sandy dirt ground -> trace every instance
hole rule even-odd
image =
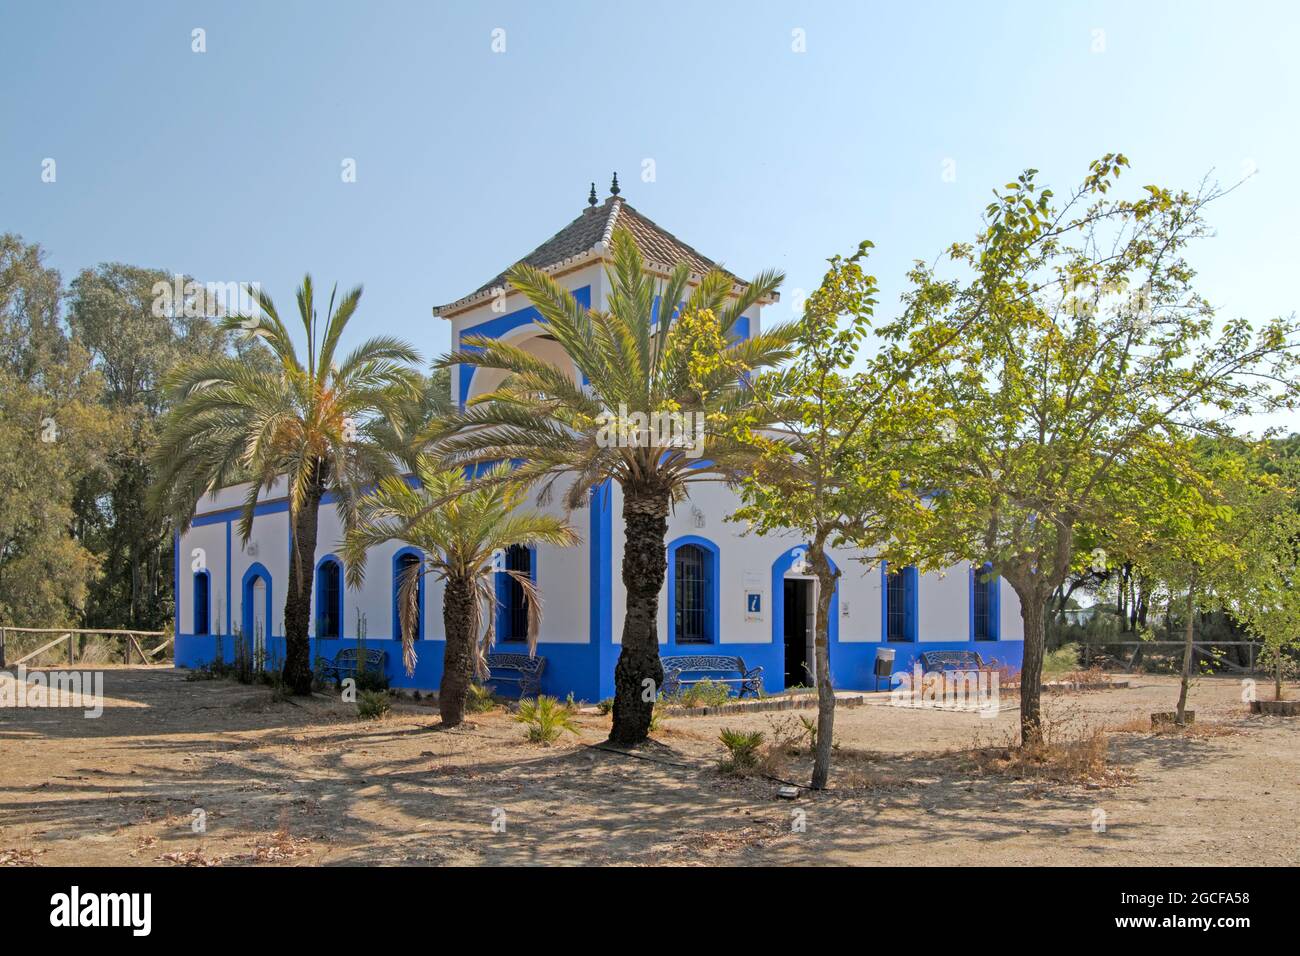
[[[547,748],[526,742],[523,728],[503,710],[473,717],[461,728],[444,732],[428,703],[399,702],[382,722],[359,722],[354,707],[328,697],[277,703],[268,689],[221,681],[190,682],[171,669],[119,668],[106,670],[105,711],[98,720],[66,708],[0,708],[0,864],[72,865],[567,864],[844,864],[1119,865],[1300,864],[1300,721],[1247,715],[1237,680],[1201,678],[1192,691],[1197,732],[1155,735],[1144,729],[1153,710],[1173,709],[1176,681],[1139,675],[1128,688],[1045,696],[1051,731],[1070,735],[1099,727],[1125,728],[1108,735],[1108,772],[1100,781],[1015,777],[972,758],[971,748],[1006,745],[1017,723],[1013,709],[990,720],[971,713],[904,709],[877,703],[837,710],[835,770],[830,791],[783,801],[774,779],[729,776],[718,769],[722,727],[778,733],[798,720],[789,713],[671,718],[635,755],[599,749],[610,720],[593,712],[580,717],[582,732]],[[780,774],[806,783],[806,757],[786,758]]]

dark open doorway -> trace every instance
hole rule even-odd
[[[813,686],[814,682],[808,655],[808,617],[812,607],[812,579],[784,579],[783,598],[783,628],[785,651],[785,687],[798,685]]]

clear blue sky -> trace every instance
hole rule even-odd
[[[1211,212],[1220,234],[1195,252],[1205,290],[1226,313],[1258,318],[1295,311],[1296,254],[1300,12],[1290,3],[611,3],[103,3],[0,0],[0,228],[40,242],[65,276],[106,259],[187,272],[205,281],[257,281],[285,306],[306,269],[320,282],[365,283],[358,330],[402,334],[431,356],[447,347],[447,331],[429,309],[473,289],[578,214],[592,179],[603,197],[614,169],[632,205],[742,276],[772,265],[788,272],[787,291],[815,287],[827,256],[872,238],[885,309],[895,303],[907,263],[973,234],[990,189],[1031,164],[1062,192],[1102,152],[1121,149],[1133,160],[1128,182],[1192,186],[1211,169],[1226,183],[1255,168],[1259,174]],[[191,52],[191,30],[205,29],[207,53]],[[57,161],[57,183],[41,183],[41,162]],[[357,183],[341,182],[343,159],[356,159]],[[643,160],[655,161],[656,182],[641,182]],[[793,30],[804,30],[807,52],[792,52]],[[491,50],[495,28],[505,29],[506,52]],[[941,176],[948,159],[955,161],[955,182]]]

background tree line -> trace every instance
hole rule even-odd
[[[58,271],[45,265],[42,248],[10,233],[0,236],[0,483],[6,491],[0,498],[0,622],[14,626],[46,627],[73,626],[162,630],[172,621],[172,523],[147,514],[146,493],[155,476],[149,460],[168,402],[161,384],[168,370],[184,362],[225,354],[256,364],[261,354],[219,326],[214,308],[205,303],[197,316],[179,304],[155,311],[154,285],[175,279],[169,272],[111,262],[83,270],[66,285]]]

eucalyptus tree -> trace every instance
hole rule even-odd
[[[502,555],[512,546],[534,547],[541,544],[565,547],[577,543],[579,537],[563,518],[522,508],[528,493],[523,486],[492,481],[474,486],[462,468],[442,468],[430,456],[419,456],[414,463],[415,486],[398,476],[387,477],[358,503],[358,522],[346,536],[345,555],[348,585],[359,588],[363,584],[368,552],[377,545],[396,540],[420,549],[420,559],[405,570],[398,583],[398,601],[404,665],[409,676],[417,663],[413,637],[419,612],[419,584],[427,575],[443,581],[444,664],[438,699],[443,727],[461,724],[471,678],[487,678],[486,653],[495,641],[496,573],[508,574],[522,589],[527,610],[527,644],[530,655],[535,650],[542,609],[540,590],[527,572],[505,568]],[[510,468],[498,464],[488,475],[499,478]]]
[[[284,679],[296,694],[309,694],[312,680],[309,637],[311,596],[320,504],[327,492],[334,495],[345,530],[355,523],[357,499],[365,485],[393,472],[394,458],[371,438],[378,421],[398,422],[402,405],[416,397],[418,356],[413,347],[393,337],[370,337],[339,360],[337,348],[363,294],[360,285],[338,298],[332,290],[323,321],[316,311],[313,282],[308,274],[296,294],[307,350],[305,363],[269,295],[256,289],[257,314],[250,316],[231,315],[222,320],[225,330],[247,334],[264,346],[274,361],[265,365],[224,356],[184,364],[168,376],[170,406],[154,456],[157,477],[150,500],[155,509],[173,514],[184,528],[189,525],[199,498],[232,484],[248,482],[237,530],[245,543],[252,534],[256,506],[266,493],[276,490],[287,500],[291,536],[290,563],[284,610],[285,644]]]
[[[613,231],[609,297],[604,309],[586,309],[548,274],[522,263],[513,267],[507,278],[541,314],[540,322],[572,358],[580,379],[509,343],[471,335],[443,361],[506,371],[502,385],[448,418],[433,434],[432,451],[461,466],[508,459],[519,464],[505,479],[539,488],[544,499],[557,483],[567,483],[563,501],[569,509],[585,506],[593,488],[611,480],[621,488],[625,539],[622,574],[627,597],[620,656],[616,665],[612,741],[627,746],[648,736],[654,700],[663,675],[658,652],[657,618],[659,594],[665,580],[667,515],[675,503],[687,498],[692,483],[736,474],[750,451],[730,434],[726,422],[751,399],[745,376],[788,359],[795,331],[788,323],[742,339],[731,334],[740,315],[778,288],[783,275],[766,270],[738,290],[728,274],[714,269],[692,285],[688,266],[678,265],[665,280],[648,272],[632,235],[622,227]],[[690,427],[661,431],[647,424],[665,418]],[[665,304],[656,317],[656,299]]]

